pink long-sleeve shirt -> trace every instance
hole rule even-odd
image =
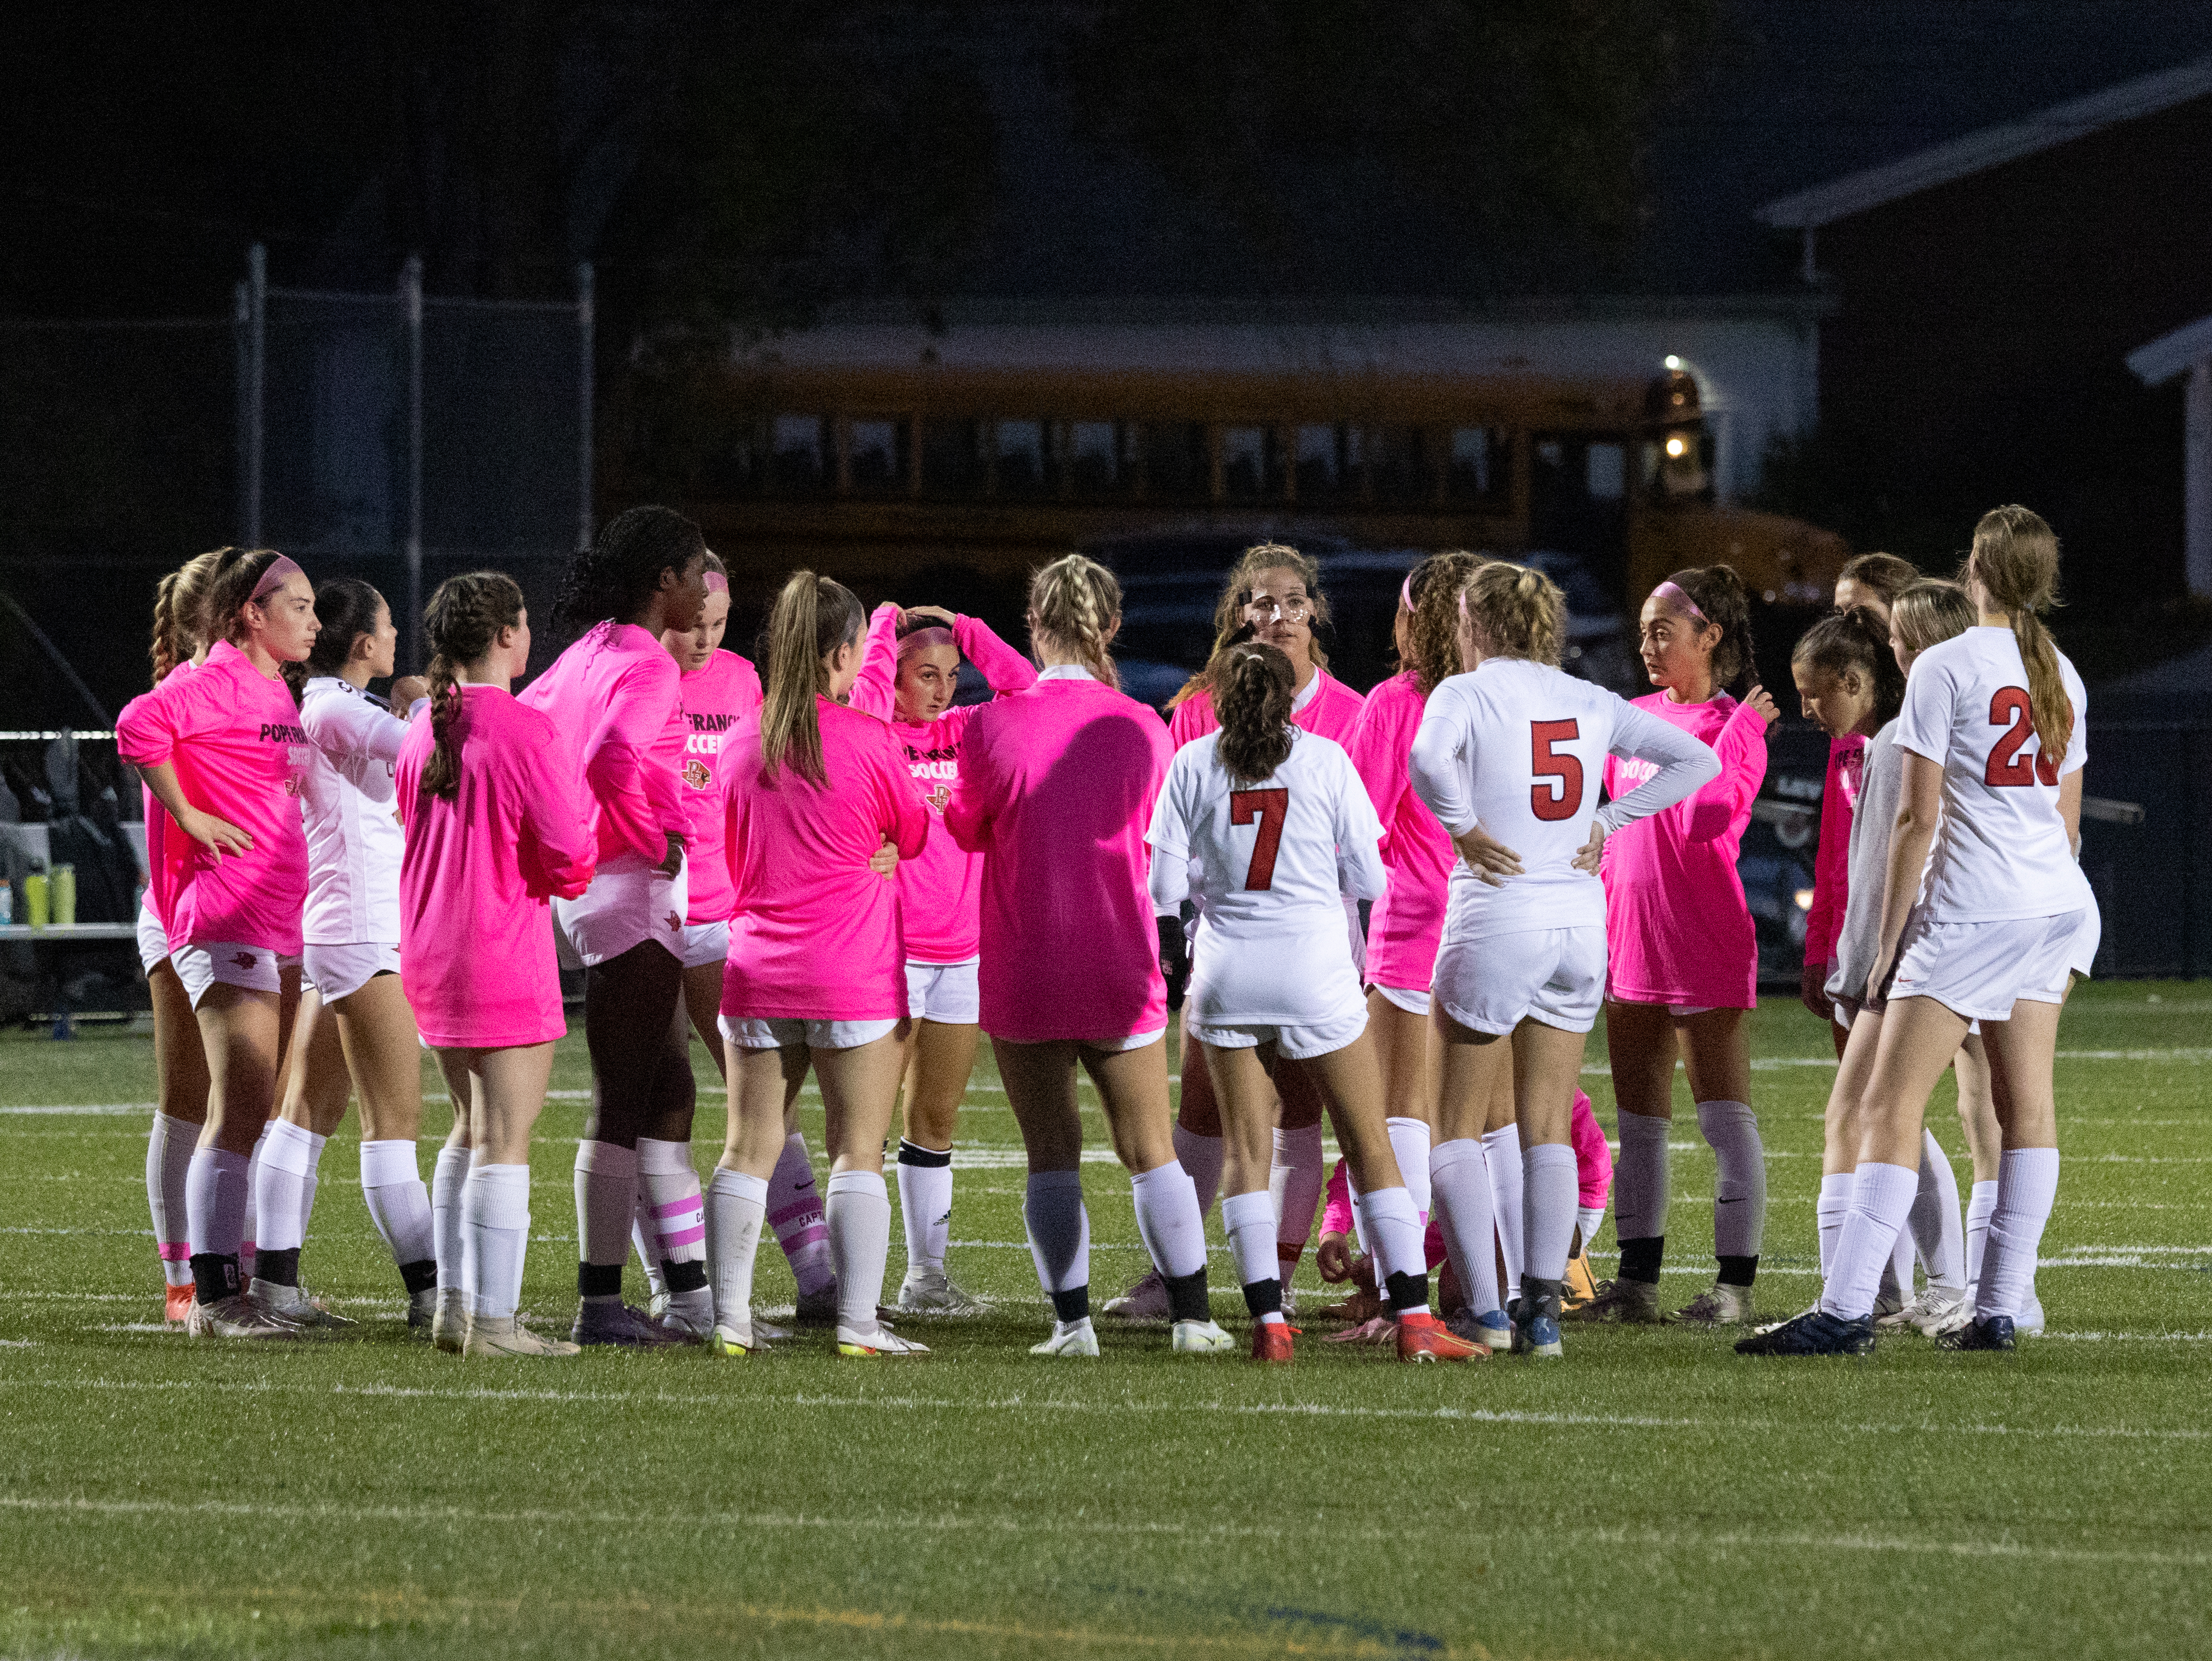
[[[549,1043],[566,1032],[549,898],[581,896],[593,875],[596,848],[588,796],[567,762],[551,718],[521,703],[501,686],[463,684],[449,733],[459,751],[458,787],[453,800],[422,794],[420,779],[434,746],[433,723],[427,710],[414,720],[400,748],[394,783],[405,837],[400,867],[400,946],[403,985],[424,1041],[434,1048],[494,1049]]]
[[[143,769],[170,761],[186,800],[249,833],[254,845],[246,853],[218,855],[178,831],[160,840],[163,873],[154,886],[167,897],[167,911],[156,902],[173,950],[199,943],[239,944],[292,955],[301,952],[309,867],[299,795],[309,745],[288,687],[280,677],[262,675],[239,648],[226,641],[213,647],[200,670],[185,676],[171,675],[160,689],[131,702],[118,721],[118,751],[123,759]]]
[[[732,730],[762,708],[763,695],[759,676],[750,662],[732,652],[717,649],[702,667],[680,678],[686,739],[679,772],[691,826],[687,849],[688,923],[702,924],[727,920],[736,907],[724,846],[725,830],[718,777],[720,750]]]
[[[979,979],[981,1025],[994,1037],[1017,1043],[1112,1042],[1165,1028],[1167,1018],[1145,835],[1173,752],[1165,725],[1150,708],[1069,666],[1055,666],[1030,688],[980,708],[965,733],[960,776],[945,811],[945,825],[963,849],[984,855]]]
[[[1825,781],[1814,868],[1814,901],[1807,920],[1805,963],[1823,971],[1835,955],[1834,947],[1848,900],[1850,837],[1863,772],[1867,738],[1856,733],[1832,739]]]
[[[559,748],[585,784],[601,864],[611,867],[628,855],[655,866],[666,856],[666,836],[689,837],[690,821],[680,776],[689,724],[684,721],[681,671],[656,636],[636,625],[605,622],[591,628],[520,695],[521,703],[551,717]]]
[[[1431,986],[1448,900],[1450,871],[1458,856],[1448,834],[1413,788],[1408,760],[1426,703],[1410,670],[1377,685],[1367,697],[1346,747],[1385,829],[1380,852],[1391,876],[1388,890],[1370,914],[1364,976],[1368,984],[1425,990]]]
[[[942,818],[957,778],[963,739],[980,705],[950,707],[934,722],[902,721],[895,712],[898,607],[886,604],[872,615],[860,670],[850,694],[849,706],[887,721],[925,807],[938,823],[919,857],[902,863],[896,875],[908,959],[925,964],[958,964],[978,955],[982,855],[965,851],[941,827]],[[981,672],[995,693],[1018,692],[1035,684],[1037,672],[1027,658],[1007,645],[979,619],[957,616],[953,630],[959,652]]]
[[[729,1019],[900,1019],[907,1015],[905,953],[896,883],[869,870],[868,861],[888,837],[905,861],[922,853],[930,824],[887,726],[877,718],[819,697],[817,702],[826,784],[815,785],[787,764],[769,780],[763,777],[761,715],[757,712],[728,733],[720,768],[727,868],[735,899],[720,1012]]]
[[[1347,748],[1365,702],[1360,694],[1323,670],[1318,670],[1293,707],[1290,721],[1302,730],[1325,737]],[[1175,706],[1170,716],[1170,737],[1176,749],[1218,728],[1219,723],[1209,689],[1201,688]]]
[[[1736,868],[1739,844],[1764,778],[1767,758],[1765,721],[1755,710],[1723,692],[1701,703],[1676,703],[1663,691],[1633,701],[1635,705],[1689,733],[1712,747],[1722,765],[1720,776],[1686,800],[1620,830],[1607,840],[1602,860],[1609,959],[1608,996],[1626,1001],[1709,1007],[1754,1008],[1758,964],[1756,934]],[[1616,800],[1652,775],[1652,763],[1608,757],[1604,772],[1607,794]]]
[[[181,838],[182,832],[149,787],[142,787],[146,853],[146,902],[165,930],[182,868],[172,861],[168,843],[170,837]],[[198,666],[187,660],[179,662],[155,688],[127,703],[118,721],[118,733],[139,719],[132,714],[142,703],[182,682],[179,678]]]

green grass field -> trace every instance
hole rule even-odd
[[[2065,1018],[2059,1075],[2064,1174],[2039,1284],[2051,1330],[2011,1357],[1948,1357],[1908,1334],[1865,1361],[1752,1362],[1695,1329],[1569,1329],[1568,1360],[1416,1369],[1307,1340],[1292,1370],[1170,1356],[1162,1331],[1109,1330],[1101,1364],[1042,1363],[1024,1354],[1047,1317],[1021,1238],[1019,1145],[987,1056],[962,1124],[951,1270],[996,1305],[985,1318],[909,1324],[936,1352],[913,1363],[838,1362],[819,1342],[734,1363],[691,1351],[539,1363],[462,1363],[404,1336],[397,1281],[361,1202],[350,1123],[326,1154],[306,1278],[363,1323],[359,1339],[264,1351],[190,1343],[163,1329],[142,1184],[151,1051],[143,1035],[0,1038],[0,1654],[27,1655],[1437,1654],[1544,1657],[2191,1655],[2212,1648],[2211,1121],[2205,989],[2138,984],[2085,987]],[[1754,1026],[1755,1090],[1773,1164],[1763,1304],[1779,1317],[1811,1299],[1820,1108],[1832,1075],[1826,1033],[1794,1003],[1769,1001]],[[572,1147],[587,1075],[580,1037],[569,1040],[540,1135],[526,1308],[563,1327],[573,1307]],[[1689,1296],[1709,1272],[1711,1164],[1680,1098],[1669,1291]],[[1127,1187],[1099,1141],[1086,1175],[1102,1299],[1141,1268]],[[1227,1254],[1216,1244],[1216,1312],[1243,1329]],[[700,1161],[719,1152],[721,1100],[702,1090]],[[789,1301],[781,1256],[763,1250],[761,1301]],[[1931,1122],[1966,1168],[1946,1086]],[[1585,1080],[1608,1124],[1611,1092],[1595,1071]]]

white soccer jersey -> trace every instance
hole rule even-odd
[[[1269,779],[1250,785],[1232,778],[1219,759],[1218,731],[1182,745],[1171,764],[1148,829],[1153,901],[1165,910],[1189,894],[1201,914],[1194,948],[1189,1019],[1208,1025],[1316,1025],[1361,1007],[1362,997],[1345,925],[1342,897],[1378,898],[1388,880],[1377,849],[1383,830],[1346,751],[1332,739],[1295,729],[1290,756]]]
[[[302,938],[315,944],[397,943],[400,936],[398,883],[404,839],[395,801],[394,765],[408,727],[379,700],[338,677],[318,677],[307,682],[300,721],[311,741],[301,790],[310,870]]]
[[[1596,819],[1611,832],[1692,794],[1719,773],[1719,763],[1709,746],[1603,688],[1528,660],[1497,658],[1440,684],[1429,699],[1410,754],[1413,788],[1450,834],[1462,835],[1477,825],[1517,855],[1523,872],[1493,886],[1478,879],[1462,858],[1453,866],[1442,940],[1446,943],[1515,933],[1605,925],[1604,889],[1600,877],[1572,867]],[[1660,770],[1623,797],[1600,808],[1597,800],[1607,754],[1650,760]]]
[[[2086,764],[2086,693],[2075,666],[2061,654],[2061,675],[2075,716],[2066,752],[2055,767],[2044,758],[2033,725],[2026,669],[2014,636],[2008,627],[1984,625],[1930,648],[1914,661],[1895,735],[1897,746],[1942,765],[1942,809],[1921,892],[1928,917],[1940,922],[2057,916],[2089,905],[2093,897],[2075,861],[2059,811],[2059,781]]]

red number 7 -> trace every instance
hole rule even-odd
[[[1286,788],[1273,788],[1234,792],[1230,795],[1231,826],[1240,826],[1257,822],[1259,828],[1244,888],[1249,891],[1270,890],[1290,792]]]

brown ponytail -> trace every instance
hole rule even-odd
[[[1261,642],[1233,647],[1219,666],[1213,691],[1215,712],[1220,726],[1218,755],[1234,781],[1255,784],[1273,776],[1288,759],[1294,739],[1290,717],[1295,694],[1295,675],[1287,655],[1277,648]]]
[[[1540,570],[1497,560],[1477,569],[1462,586],[1462,596],[1472,628],[1486,656],[1526,660],[1556,668],[1559,664],[1565,635],[1566,606],[1563,591]]]
[[[1751,630],[1748,594],[1738,573],[1729,564],[1717,564],[1674,572],[1668,580],[1688,595],[1708,624],[1719,626],[1723,634],[1712,654],[1711,673],[1715,688],[1740,697],[1759,680]]]
[[[492,648],[501,631],[520,623],[525,605],[521,590],[512,579],[499,572],[482,571],[447,578],[434,592],[425,611],[425,631],[433,652],[427,672],[434,748],[420,776],[421,793],[451,801],[457,797],[459,756],[449,728],[461,701],[455,674],[461,666],[481,660]]]
[[[827,784],[817,700],[829,691],[828,658],[841,647],[860,640],[865,619],[864,609],[849,590],[833,580],[801,569],[788,577],[775,604],[768,626],[768,670],[762,728],[762,778],[769,784],[785,764],[817,787]]]
[[[1905,680],[1888,645],[1888,627],[1871,606],[1859,605],[1819,618],[1794,647],[1792,665],[1803,665],[1826,676],[1838,677],[1855,668],[1863,674],[1873,689],[1876,723],[1884,725],[1899,713]]]
[[[282,556],[276,550],[228,547],[216,551],[206,584],[198,623],[198,639],[210,643],[227,640],[236,645],[246,638],[247,630],[241,614],[269,568]]]
[[[159,685],[177,666],[197,653],[202,639],[201,619],[209,581],[225,548],[198,555],[176,571],[162,577],[157,585],[152,637],[149,648],[153,684]]]
[[[1436,553],[1414,569],[1406,583],[1413,600],[1404,668],[1413,672],[1420,695],[1425,698],[1443,680],[1462,672],[1458,647],[1459,594],[1469,577],[1481,567],[1492,562],[1489,557],[1460,550]]]
[[[1041,568],[1032,579],[1028,606],[1030,633],[1049,637],[1057,646],[1074,653],[1083,666],[1104,684],[1119,689],[1119,677],[1108,648],[1121,612],[1121,590],[1117,581],[1105,567],[1079,554],[1069,554]]]
[[[1966,569],[1971,578],[1981,584],[1991,609],[2007,612],[2027,672],[2032,716],[2041,754],[2057,766],[2069,745],[2075,715],[2062,677],[2058,651],[2038,614],[2055,603],[2059,558],[2059,541],[2047,522],[2023,505],[2010,504],[1989,511],[1977,525]]]

